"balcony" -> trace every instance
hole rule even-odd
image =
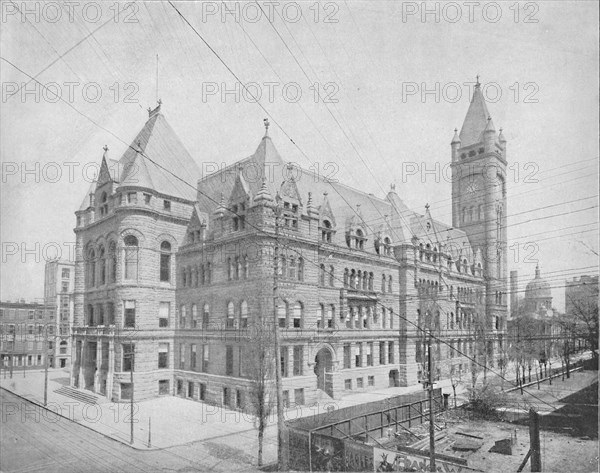
[[[117,329],[114,325],[109,326],[97,326],[77,327],[73,327],[73,335],[90,336],[115,335]]]

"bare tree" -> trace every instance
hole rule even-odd
[[[251,327],[249,333],[250,338],[245,355],[248,368],[247,374],[251,381],[249,392],[249,404],[258,423],[258,467],[263,465],[263,455],[264,435],[268,420],[274,406],[274,373],[275,367],[273,345],[273,328],[271,324],[258,322]]]
[[[568,326],[569,333],[576,339],[584,339],[592,352],[592,357],[598,360],[598,342],[600,334],[599,327],[598,296],[598,285],[589,285],[587,294],[584,297],[577,299],[567,294],[567,312],[566,316],[567,320],[563,320],[559,322],[562,328],[566,322],[571,322]]]

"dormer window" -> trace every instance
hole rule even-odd
[[[133,205],[137,204],[137,193],[135,192],[131,192],[127,194],[127,200],[128,204],[132,204]]]
[[[298,204],[292,204],[289,202],[284,202],[283,209],[283,221],[285,227],[294,229],[298,229]]]
[[[108,205],[107,198],[108,200],[107,193],[103,192],[101,196],[101,200],[100,213],[101,216],[104,216],[108,214]]]
[[[355,245],[354,245],[356,249],[364,250],[364,244],[366,239],[362,230],[361,229],[357,229],[355,233]]]
[[[331,243],[332,239],[333,231],[331,222],[328,220],[324,220],[323,223],[321,230],[322,241],[325,242]]]
[[[386,256],[391,256],[392,254],[392,250],[391,241],[389,237],[385,237],[383,241],[383,254]]]
[[[245,230],[245,216],[246,208],[244,203],[240,203],[239,205],[234,205],[230,208],[233,215],[233,231]]]
[[[144,193],[144,203],[147,205],[149,205],[151,201],[151,194]]]
[[[171,209],[171,201],[167,200],[164,200],[163,203],[163,209],[167,211],[170,211]]]

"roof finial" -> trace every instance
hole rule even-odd
[[[107,145],[104,145],[103,149],[106,153],[109,149]]]
[[[425,207],[426,211],[428,211],[430,207],[429,203],[426,203]]]
[[[476,87],[479,87],[480,86],[479,77],[480,77],[478,73],[476,76]]]
[[[395,182],[394,184],[393,182],[390,186],[392,192],[395,192],[396,186]]]
[[[265,135],[263,136],[267,137],[268,135],[268,129],[270,125],[268,118],[264,118],[263,123],[264,121],[265,131]]]

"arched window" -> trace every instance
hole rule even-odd
[[[330,287],[334,287],[334,278],[335,280],[334,266],[330,266],[329,269],[329,285]]]
[[[349,272],[348,268],[345,268],[344,273],[344,279],[343,281],[344,287],[348,287],[349,283]]]
[[[242,267],[241,260],[239,256],[236,256],[235,259],[235,269],[234,267],[235,279],[237,280],[239,279],[242,273]]]
[[[202,322],[202,327],[203,329],[207,329],[209,325],[210,312],[210,308],[208,303],[205,303],[203,307]]]
[[[302,257],[299,257],[298,260],[298,279],[299,281],[303,281],[304,279],[304,261]]]
[[[371,272],[369,273],[368,290],[373,291],[374,289],[374,276],[373,272]]]
[[[212,266],[210,262],[208,262],[206,266],[206,282],[207,284],[211,283],[212,277]]]
[[[419,245],[419,258],[422,262],[423,259],[424,253],[424,248],[422,243],[420,244]]]
[[[131,235],[127,235],[124,240],[125,248],[125,279],[132,280],[137,279],[138,275],[138,254],[139,250],[138,245],[138,240],[135,236]]]
[[[112,240],[109,245],[109,272],[108,270],[109,278],[109,283],[116,283],[117,265],[117,254],[116,243]]]
[[[387,328],[387,309],[384,307],[382,307],[382,312],[381,310],[382,316],[382,321],[381,319],[382,327],[383,329]]]
[[[291,257],[289,263],[289,278],[292,279],[296,279],[296,262],[295,258]]]
[[[105,250],[104,246],[100,246],[99,251],[99,285],[103,285],[106,284],[106,259]]]
[[[228,278],[228,280],[232,280],[233,274],[233,263],[231,258],[229,257],[227,260],[227,268],[228,274],[227,272]]]
[[[324,325],[324,305],[320,303],[317,307],[317,328],[325,328]]]
[[[96,283],[96,255],[94,250],[90,249],[88,252],[88,286],[94,287]]]
[[[388,278],[388,291],[386,292],[391,293],[392,293],[392,277],[391,274]]]
[[[384,273],[382,276],[381,292],[384,293],[386,292],[386,276]]]
[[[333,304],[328,307],[326,325],[327,328],[333,328],[334,324],[335,312],[335,307]]]
[[[325,281],[326,277],[325,272],[325,265],[321,263],[320,268],[319,279],[319,283],[321,286],[325,286]]]
[[[240,328],[247,328],[248,324],[248,305],[246,301],[242,301],[240,305]]]
[[[425,255],[426,261],[430,262],[431,260],[431,246],[432,245],[428,244],[426,246],[426,251]]]
[[[160,246],[160,281],[168,282],[170,281],[171,259],[171,244],[167,241],[163,241]]]
[[[244,279],[247,279],[249,275],[248,257],[246,254],[243,258],[243,275]]]
[[[186,307],[185,305],[181,305],[180,308],[180,328],[185,328],[186,326]]]
[[[391,241],[389,237],[385,237],[383,242],[384,248],[384,255],[389,256],[392,254]]]
[[[349,283],[350,287],[354,289],[356,286],[356,272],[353,268],[350,273],[350,279]]]
[[[108,200],[106,191],[105,193],[104,191],[101,196],[101,200],[100,215],[105,217],[108,213],[108,204],[107,200]]]
[[[287,278],[287,259],[285,255],[283,255],[280,257],[281,261],[281,276],[285,278],[286,276]]]
[[[278,324],[280,328],[284,328],[287,327],[287,304],[284,300],[278,304],[277,310],[278,318]]]
[[[293,328],[301,328],[302,326],[302,320],[303,306],[300,302],[296,302],[293,308]]]
[[[483,204],[479,204],[478,207],[478,220],[482,220],[484,219],[483,210]]]
[[[234,328],[235,312],[234,306],[233,302],[229,301],[227,305],[227,311],[226,328]]]
[[[197,308],[197,304],[193,303],[191,307],[191,324],[193,328],[197,328],[198,324],[198,317]]]
[[[329,244],[332,240],[332,226],[330,221],[326,220],[323,221],[322,234],[322,241],[325,242],[329,242]]]
[[[361,229],[357,229],[355,233],[355,247],[358,249],[364,249],[364,240],[365,242],[364,234]]]
[[[434,246],[433,253],[433,261],[434,263],[437,262],[438,252],[437,247]]]

